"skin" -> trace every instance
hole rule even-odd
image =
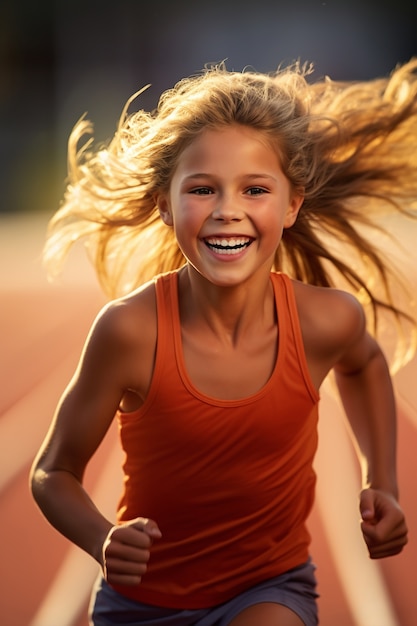
[[[259,390],[269,379],[276,359],[277,323],[269,274],[275,250],[281,240],[283,229],[292,227],[302,204],[302,196],[294,192],[283,173],[278,158],[263,136],[251,128],[232,126],[216,131],[204,131],[181,155],[168,192],[155,198],[163,221],[173,229],[188,263],[179,273],[179,301],[184,358],[192,383],[204,393],[222,399],[242,398]],[[84,470],[104,436],[119,406],[125,411],[135,410],[144,402],[152,379],[156,340],[156,305],[153,285],[148,285],[103,309],[88,338],[77,370],[58,406],[53,423],[32,469],[32,492],[42,510],[54,527],[100,562],[107,582],[132,585],[140,584],[155,541],[163,540],[156,521],[139,518],[116,527],[97,510],[82,486]],[[363,310],[353,297],[341,291],[319,288],[294,281],[294,288],[310,376],[317,390],[328,373],[333,370],[359,451],[363,469],[363,489],[360,496],[361,528],[371,558],[381,558],[399,553],[407,542],[407,527],[398,500],[395,451],[396,419],[392,387],[385,359],[376,341],[367,333]],[[232,622],[234,626],[254,624],[296,626],[303,623],[292,611],[280,605],[261,603],[244,611]],[[220,253],[218,248],[226,242],[239,251],[232,255]]]

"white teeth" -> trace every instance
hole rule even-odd
[[[248,246],[251,242],[250,238],[244,237],[233,237],[228,239],[224,238],[209,238],[205,240],[206,244],[209,247],[213,249],[220,254],[226,254],[230,255],[239,253],[242,249]]]

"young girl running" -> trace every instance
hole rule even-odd
[[[156,112],[124,113],[112,143],[93,151],[88,143],[78,151],[79,138],[92,129],[84,119],[74,128],[69,147],[70,177],[64,204],[52,220],[44,257],[54,272],[75,240],[86,237],[99,279],[113,300],[100,314],[89,335],[77,369],[58,406],[53,423],[32,469],[32,493],[45,515],[59,531],[97,560],[103,570],[92,598],[92,625],[310,626],[318,623],[314,572],[306,523],[314,498],[315,477],[312,465],[316,449],[319,388],[332,370],[363,464],[363,488],[359,501],[363,536],[372,559],[398,554],[407,542],[407,527],[398,499],[395,456],[396,422],[394,398],[387,362],[373,335],[381,312],[401,323],[409,318],[393,304],[391,271],[369,228],[376,222],[376,209],[412,215],[416,200],[417,62],[411,62],[384,79],[356,84],[307,81],[305,68],[295,66],[270,75],[229,72],[221,65],[184,80],[162,96]],[[123,487],[115,524],[99,512],[82,486],[84,470],[116,416],[125,457]]]

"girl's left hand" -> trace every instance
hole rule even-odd
[[[404,514],[395,497],[390,493],[375,489],[369,488],[362,491],[360,497],[360,510],[362,519],[361,526],[362,533],[368,549],[370,558],[375,559],[382,558],[395,555],[402,551],[408,540],[407,535],[408,531]]]

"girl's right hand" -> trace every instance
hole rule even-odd
[[[159,539],[162,535],[156,523],[152,520],[145,518],[138,518],[122,524],[113,526],[107,535],[102,548],[102,567],[104,577],[109,584],[125,585],[132,586],[139,584],[147,569],[147,565],[150,555],[150,549],[154,539]]]

